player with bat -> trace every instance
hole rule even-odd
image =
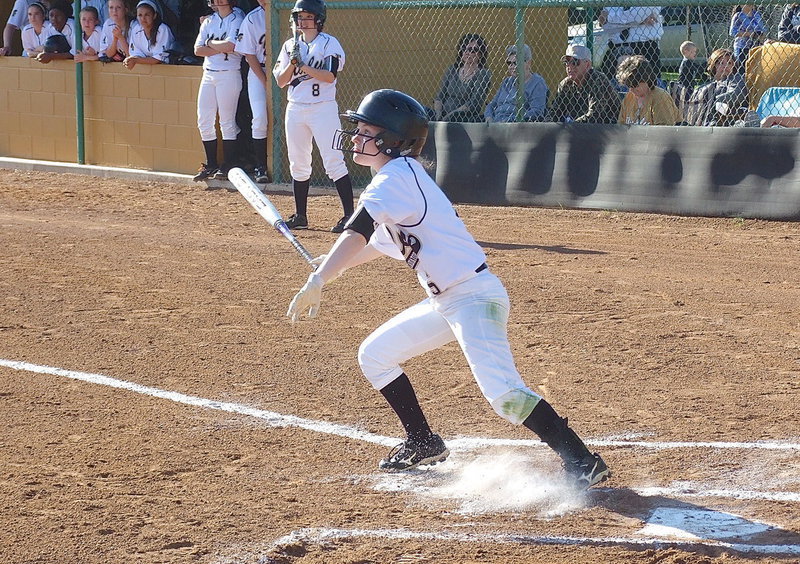
[[[332,140],[339,126],[338,107],[335,99],[337,78],[345,63],[344,51],[336,38],[322,31],[326,18],[326,7],[323,0],[297,0],[291,12],[291,23],[294,33],[282,46],[272,72],[280,89],[288,86],[288,102],[285,114],[285,127],[288,157],[292,179],[296,213],[285,222],[290,229],[308,229],[307,208],[310,176],[312,171],[312,142],[316,142],[327,175],[333,180],[342,204],[344,215],[330,231],[341,234],[345,223],[353,211],[353,192],[351,180],[341,151],[332,147]]]
[[[598,453],[593,453],[546,400],[526,386],[516,368],[506,333],[510,304],[504,285],[487,267],[485,254],[456,213],[446,196],[417,160],[429,132],[426,110],[410,96],[393,90],[378,90],[366,96],[356,111],[347,111],[346,118],[356,126],[352,131],[337,131],[336,145],[354,154],[354,163],[373,168],[375,175],[360,197],[358,206],[339,238],[289,306],[287,315],[295,322],[304,314],[314,318],[320,306],[323,286],[348,269],[384,255],[406,262],[415,272],[428,297],[390,319],[366,338],[358,350],[358,360],[365,377],[384,397],[399,418],[408,437],[378,463],[381,470],[402,471],[445,460],[450,453],[440,436],[431,430],[410,381],[401,366],[407,360],[456,340],[461,348],[480,389],[496,413],[513,424],[522,425],[534,432],[561,457],[565,470],[575,484],[585,489],[610,477],[609,469]]]

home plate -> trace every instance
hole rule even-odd
[[[704,509],[668,508],[657,508],[651,514],[645,526],[636,533],[643,536],[662,537],[693,540],[721,540],[733,538],[744,539],[776,528],[772,525],[743,518],[729,513]]]

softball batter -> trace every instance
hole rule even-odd
[[[266,162],[268,115],[268,102],[266,92],[266,86],[267,76],[265,72],[265,37],[266,33],[265,18],[265,7],[268,0],[258,0],[260,5],[246,15],[240,29],[235,48],[236,52],[244,56],[250,68],[247,80],[248,94],[252,115],[252,121],[251,125],[253,148],[256,162],[254,176],[257,183],[269,183],[269,175]]]
[[[345,62],[344,51],[336,38],[322,31],[326,18],[326,6],[322,0],[297,0],[291,12],[291,21],[302,34],[302,40],[289,39],[283,44],[272,72],[280,88],[288,87],[288,101],[285,117],[286,142],[295,199],[296,213],[285,222],[292,229],[304,229],[308,228],[307,205],[310,177],[312,170],[312,140],[316,142],[327,174],[334,182],[343,207],[344,215],[331,231],[341,233],[347,220],[353,212],[353,190],[342,152],[331,147],[334,135],[340,124],[335,96],[337,77]]]
[[[361,196],[356,210],[345,226],[345,230],[291,302],[287,314],[294,322],[305,313],[314,318],[320,305],[322,287],[347,269],[385,254],[406,263],[413,268],[428,297],[382,325],[362,342],[357,356],[364,375],[385,398],[398,416],[408,437],[379,462],[379,468],[389,471],[401,471],[445,460],[450,453],[441,438],[430,429],[411,384],[400,365],[410,358],[457,340],[483,394],[501,417],[532,430],[561,457],[566,471],[579,486],[588,487],[607,479],[611,473],[599,454],[591,453],[564,418],[559,417],[549,403],[525,385],[516,369],[507,338],[509,299],[503,284],[487,267],[485,254],[467,230],[445,195],[416,159],[426,140],[428,128],[426,110],[410,96],[393,90],[378,90],[366,96],[355,112],[347,111],[346,118],[358,126],[354,131],[337,131],[336,145],[343,151],[345,143],[351,144],[355,163],[372,167],[376,174]]]
[[[195,176],[194,181],[205,180],[213,175],[215,179],[226,180],[229,165],[235,161],[236,142],[240,129],[236,122],[236,111],[242,86],[241,65],[241,55],[235,52],[235,43],[243,18],[240,10],[234,10],[236,0],[209,0],[209,5],[214,13],[203,21],[194,45],[194,54],[204,58],[203,73],[197,97],[197,122],[207,160]],[[215,126],[218,112],[223,142],[223,151],[225,163],[220,169],[217,159],[217,136]]]

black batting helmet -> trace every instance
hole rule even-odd
[[[315,15],[315,23],[317,27],[317,31],[322,31],[326,18],[326,6],[324,0],[297,0],[291,11],[290,21],[297,23],[297,15],[301,12],[307,12]]]
[[[383,128],[383,132],[376,136],[376,144],[382,153],[394,158],[401,156],[415,157],[419,155],[426,141],[428,130],[428,122],[427,113],[423,106],[412,97],[402,92],[389,89],[381,89],[368,94],[362,101],[356,111],[347,111],[342,117],[353,123],[362,122]]]
[[[58,54],[69,53],[71,49],[67,39],[63,34],[55,34],[48,37],[44,43],[43,50],[46,53],[54,53]]]

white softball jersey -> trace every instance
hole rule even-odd
[[[37,34],[32,24],[28,24],[22,29],[21,36],[23,51],[22,56],[28,57],[27,50],[43,47],[46,40],[51,34],[49,30],[50,24],[45,21],[41,33]]]
[[[296,69],[288,88],[288,100],[295,103],[310,104],[335,100],[336,92],[336,79],[331,84],[313,79],[305,73]],[[301,56],[306,65],[316,68],[323,68],[326,57],[334,57],[338,59],[338,72],[343,69],[345,61],[345,54],[338,40],[329,34],[321,32],[309,44],[301,39],[299,43]],[[280,69],[284,69],[290,62],[295,39],[289,38],[282,47],[273,73],[277,79],[280,73]]]
[[[48,31],[49,35],[53,35],[60,34],[65,36],[70,47],[70,53],[74,54],[75,30],[75,23],[74,19],[70,18],[66,22],[64,26],[61,31],[56,30],[56,28],[51,25],[48,27]]]
[[[378,225],[368,243],[389,256],[404,261],[415,270],[428,298],[401,312],[372,332],[359,347],[358,361],[362,371],[375,389],[381,390],[404,372],[401,364],[412,358],[457,340],[484,397],[498,414],[514,424],[522,423],[538,402],[539,396],[527,387],[517,371],[507,337],[507,324],[510,307],[508,295],[502,283],[485,265],[485,254],[467,230],[446,196],[415,159],[400,157],[392,160],[382,167],[361,195],[358,205],[363,205]]]
[[[233,10],[229,15],[223,18],[216,12],[211,16],[205,19],[201,25],[195,44],[195,48],[205,45],[208,40],[226,40],[235,45],[236,41],[243,18],[242,10]],[[239,70],[241,65],[241,54],[234,52],[228,53],[222,53],[204,57],[203,66],[204,70],[216,71]]]
[[[29,22],[27,14],[27,11],[30,5],[34,0],[16,0],[14,4],[6,24],[14,26],[19,29],[23,29]]]
[[[265,45],[266,28],[265,21],[265,10],[259,6],[246,15],[239,29],[235,50],[242,55],[254,55],[263,68],[266,62]],[[266,91],[262,83],[251,69],[247,74],[248,96],[251,108],[252,118],[251,128],[253,139],[266,139],[268,128]]]
[[[265,10],[259,6],[247,14],[240,26],[237,38],[235,51],[243,55],[255,55],[259,63],[263,66],[266,60],[265,49],[265,36],[266,32],[265,23]]]
[[[162,22],[157,30],[155,43],[151,46],[143,28],[136,20],[131,25],[129,38],[130,46],[130,55],[137,57],[151,57],[159,60],[165,64],[168,60],[169,56],[167,50],[171,48],[174,40],[173,35],[169,27]]]
[[[381,168],[361,195],[358,205],[363,205],[379,226],[369,242],[377,249],[393,258],[403,260],[416,272],[420,283],[429,296],[437,295],[454,285],[476,276],[476,271],[486,260],[483,250],[473,239],[447,197],[416,159],[401,157],[392,160]]]
[[[118,27],[112,18],[107,18],[104,23],[101,30],[101,48],[104,52],[108,47],[116,41],[117,45],[116,50],[120,55],[124,56],[124,46],[120,44],[121,42],[115,39],[113,35],[113,30]],[[132,24],[130,21],[128,29],[130,33]]]
[[[102,49],[101,42],[101,36],[100,31],[96,28],[90,36],[86,38],[85,34],[82,34],[82,50],[86,51],[85,50],[90,47],[96,51],[97,53],[101,53]],[[71,51],[72,54],[75,55],[76,51],[74,47]]]

